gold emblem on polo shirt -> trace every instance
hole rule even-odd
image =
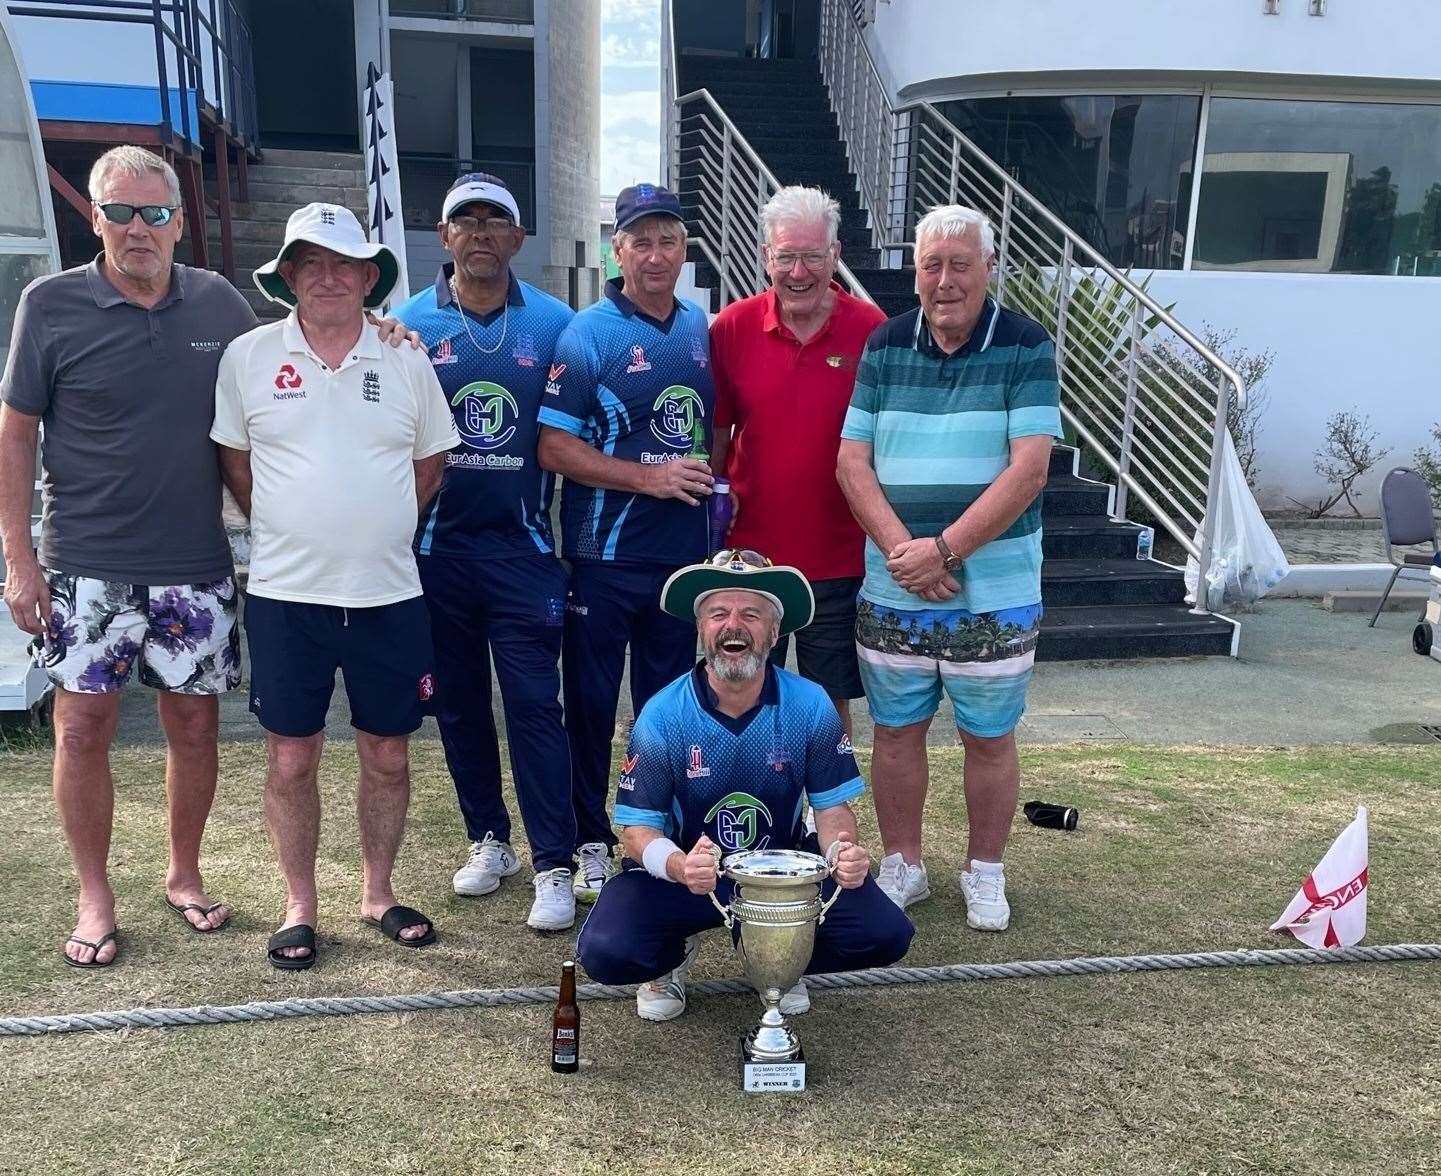
[[[840,354],[833,354],[826,357],[826,363],[833,368],[841,368],[845,362],[845,356]]]

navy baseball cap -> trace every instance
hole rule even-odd
[[[624,188],[616,198],[615,211],[615,229],[621,231],[642,218],[658,215],[668,216],[685,223],[680,202],[676,195],[662,186],[643,183]]]
[[[520,214],[515,198],[503,180],[491,174],[477,172],[459,176],[447,193],[443,205],[442,220],[447,220],[459,209],[470,203],[487,203],[507,212],[516,223],[520,223]]]

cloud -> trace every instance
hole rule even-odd
[[[602,24],[623,23],[647,24],[658,28],[660,17],[660,0],[602,0]]]
[[[630,183],[659,179],[660,103],[659,42],[660,0],[602,0],[601,188],[609,196]]]
[[[659,41],[656,37],[629,33],[609,32],[602,37],[601,52],[601,68],[649,66],[658,69],[660,61],[660,50]]]

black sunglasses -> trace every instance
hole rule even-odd
[[[139,206],[123,203],[107,203],[98,205],[105,218],[115,224],[128,225],[138,213],[145,224],[152,227],[158,227],[169,224],[178,207],[158,205],[143,205]]]

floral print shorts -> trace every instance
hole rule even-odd
[[[115,582],[46,570],[52,611],[45,633],[35,641],[35,658],[55,686],[72,692],[98,694],[119,691],[138,668],[140,682],[154,688],[186,695],[218,695],[239,686],[241,678],[236,584],[233,577],[197,585],[149,586]]]

